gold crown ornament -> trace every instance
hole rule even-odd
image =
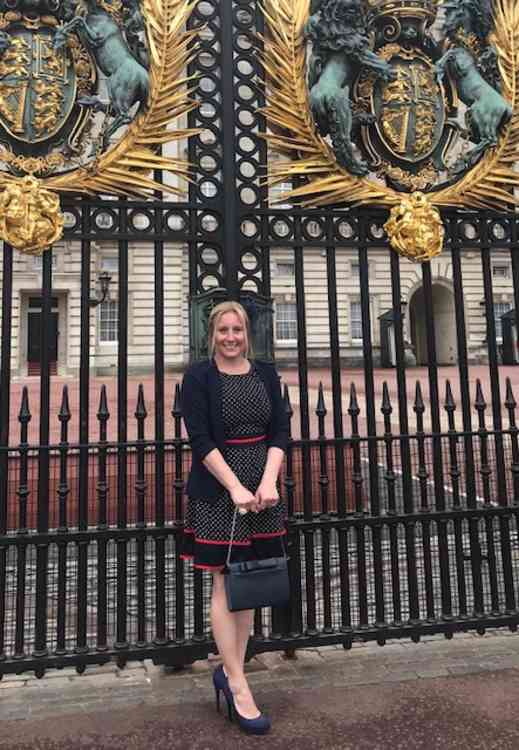
[[[432,24],[436,17],[441,0],[368,0],[368,6],[369,8],[368,15],[370,23],[376,18],[382,16],[389,16],[399,18],[415,18],[426,19],[427,26]]]

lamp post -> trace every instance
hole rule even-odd
[[[101,272],[98,277],[100,296],[98,296],[96,291],[96,296],[89,298],[89,305],[92,307],[96,307],[107,299],[108,294],[110,285],[112,278],[110,274],[106,272]]]

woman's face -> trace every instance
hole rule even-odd
[[[233,312],[227,312],[220,316],[217,322],[215,330],[214,349],[215,355],[228,360],[234,360],[244,355],[246,350],[246,332],[238,315]]]

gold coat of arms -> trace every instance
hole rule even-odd
[[[185,29],[194,4],[183,0],[77,0],[0,0],[0,237],[22,251],[39,254],[62,235],[63,225],[59,193],[145,196],[162,187],[149,176],[154,169],[163,170],[185,177],[189,169],[184,160],[160,155],[159,145],[190,135],[187,129],[170,130],[171,123],[194,107],[185,74],[193,33]]]
[[[441,252],[444,234],[438,207],[452,206],[481,209],[517,206],[514,190],[519,182],[515,166],[519,141],[519,18],[515,0],[288,0],[266,0],[265,9],[268,27],[264,55],[269,100],[265,112],[271,129],[267,137],[273,149],[290,158],[274,165],[269,176],[272,184],[296,177],[307,178],[287,195],[309,206],[343,203],[385,205],[392,209],[386,228],[393,248],[410,259],[424,261]]]

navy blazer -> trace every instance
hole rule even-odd
[[[184,375],[181,393],[181,410],[189,437],[192,450],[192,464],[186,490],[190,497],[216,501],[225,489],[203,464],[203,458],[216,447],[225,456],[225,433],[222,409],[221,380],[214,360],[206,360],[192,364]],[[266,387],[272,406],[272,414],[267,433],[267,445],[285,450],[288,439],[288,420],[277,373],[273,365],[255,359],[253,364]]]

